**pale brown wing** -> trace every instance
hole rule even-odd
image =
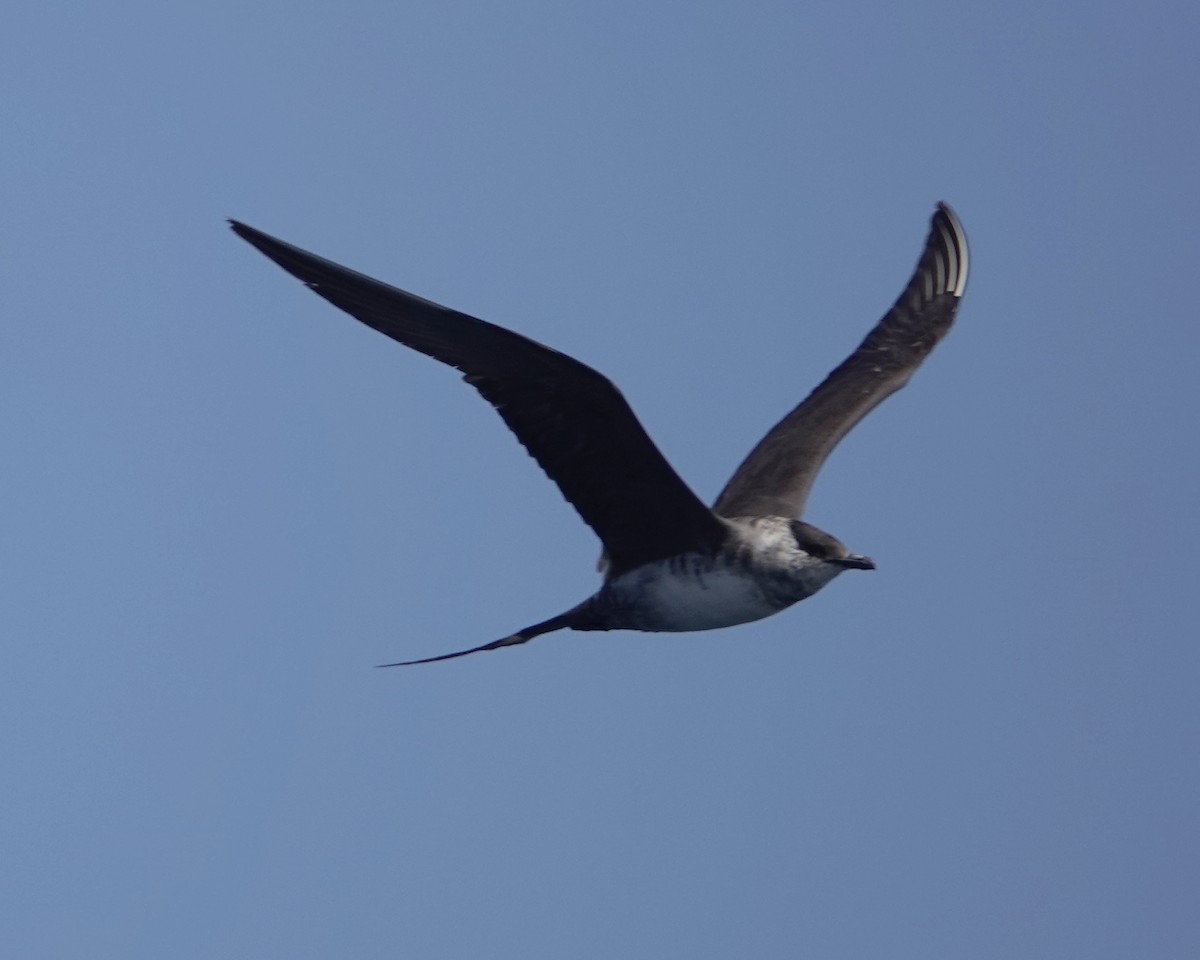
[[[933,216],[927,242],[911,280],[895,304],[854,351],[814,391],[765,436],[735,472],[715,503],[714,512],[726,517],[772,515],[799,518],[817,473],[838,442],[872,409],[903,386],[949,330],[965,288],[968,270],[968,251],[965,233],[950,207],[941,202]]]

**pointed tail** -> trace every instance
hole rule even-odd
[[[457,658],[478,652],[487,651],[524,643],[537,636],[572,626],[576,614],[579,609],[578,607],[539,623],[525,628],[507,637],[476,647],[451,653],[410,661],[406,661],[377,665],[381,667],[389,667],[422,664]]]

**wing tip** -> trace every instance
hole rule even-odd
[[[233,232],[240,237],[246,239],[251,235],[258,233],[255,229],[234,218],[226,218],[226,223]]]
[[[939,201],[931,221],[930,245],[934,245],[935,239],[940,239],[939,250],[945,256],[947,275],[944,289],[956,298],[961,298],[965,292],[969,269],[969,249],[965,231],[957,215],[951,206],[944,201]]]
[[[289,245],[272,236],[233,218],[227,218],[226,222],[233,233],[268,257],[286,268],[281,259],[281,254],[291,249]]]

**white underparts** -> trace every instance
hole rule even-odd
[[[815,558],[798,549],[793,537],[784,534],[780,518],[759,518],[752,523],[737,524],[744,535],[742,549],[712,557],[693,553],[646,565],[608,581],[602,592],[614,620],[634,629],[675,632],[714,629],[762,619],[814,594],[844,569]]]

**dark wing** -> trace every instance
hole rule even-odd
[[[572,358],[498,326],[427,301],[302,250],[233,220],[234,232],[330,302],[372,328],[405,345],[453,367],[493,405],[516,436],[601,539],[615,574],[679,552],[716,545],[724,535],[721,522],[688,488],[647,435],[623,396],[605,376]]]
[[[887,397],[902,387],[950,328],[966,285],[969,253],[965,234],[951,207],[941,202],[932,218],[929,236],[914,274],[899,299],[852,354],[760,441],[734,474],[716,501],[713,511],[725,517],[771,515],[799,518],[817,473],[832,450],[857,423]]]

